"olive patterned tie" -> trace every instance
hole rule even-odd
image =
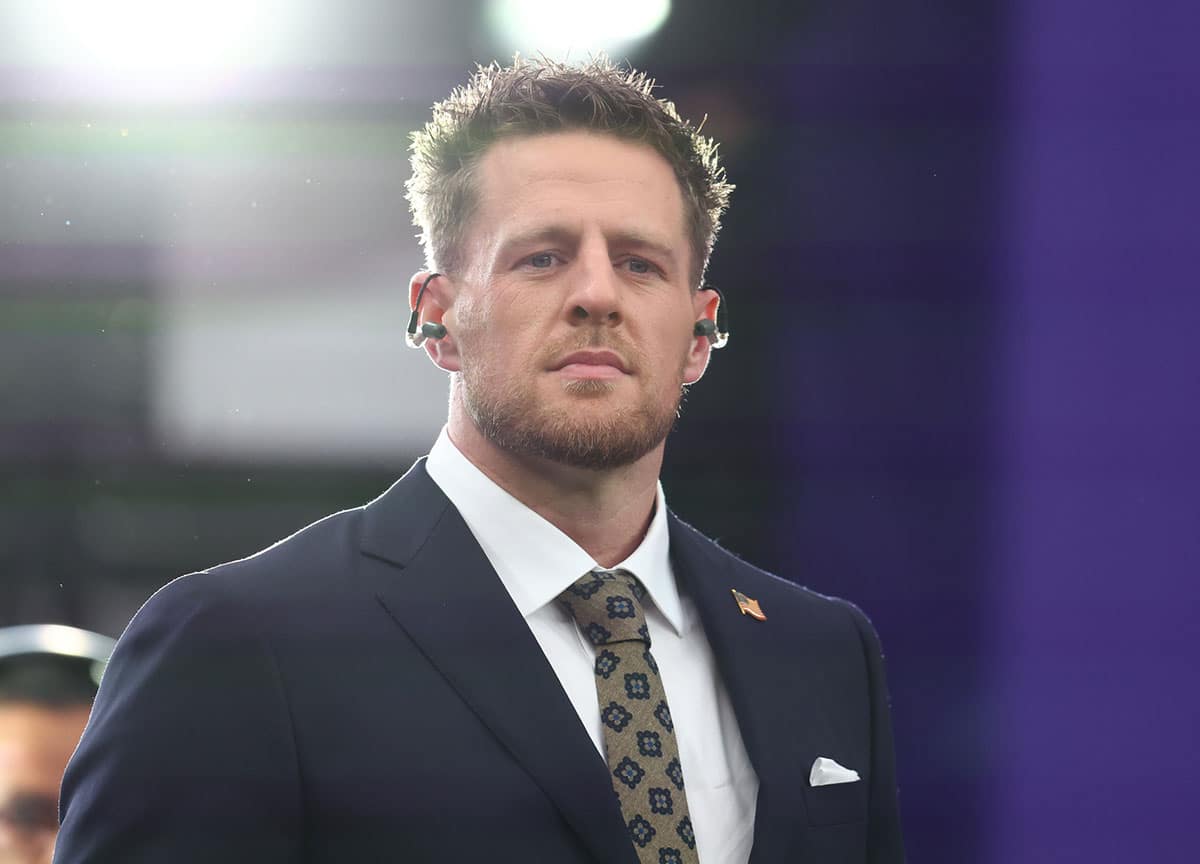
[[[650,652],[650,640],[641,603],[647,591],[630,571],[596,569],[583,576],[557,598],[594,647],[596,680],[607,760],[622,815],[641,864],[698,864],[694,835],[684,791],[684,782],[670,713],[656,663]]]

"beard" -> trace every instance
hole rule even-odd
[[[676,389],[674,399],[657,398],[653,392],[643,392],[637,404],[604,411],[598,417],[587,411],[574,411],[569,407],[551,407],[541,403],[531,380],[496,383],[488,381],[479,364],[465,364],[460,379],[464,407],[480,433],[498,447],[519,456],[533,457],[572,467],[600,471],[626,466],[638,460],[662,443],[675,424],[684,392],[682,384]],[[563,390],[579,399],[600,398],[614,390],[617,384],[609,381],[584,379],[567,382]]]

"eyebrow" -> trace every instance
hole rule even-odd
[[[618,245],[643,249],[662,259],[673,267],[677,262],[675,250],[670,246],[642,233],[635,230],[619,232],[612,238]]]
[[[579,232],[564,225],[548,225],[517,232],[503,241],[500,247],[501,253],[523,246],[547,243],[569,247],[576,246]],[[673,267],[677,262],[677,257],[673,248],[636,229],[627,229],[606,236],[610,245],[642,249],[659,257]]]
[[[576,242],[576,232],[564,226],[550,225],[520,231],[505,239],[499,248],[503,251],[522,246],[549,243],[554,245],[571,246]]]

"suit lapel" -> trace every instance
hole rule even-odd
[[[427,473],[422,459],[395,485],[366,508],[361,548],[364,556],[362,572],[382,606],[519,763],[524,767],[599,861],[636,863],[607,769],[530,630],[460,515]]]
[[[803,786],[808,784],[813,752],[820,752],[817,744],[838,739],[836,718],[828,712],[828,686],[821,667],[822,628],[807,610],[805,598],[791,585],[747,565],[740,565],[672,514],[670,520],[671,553],[676,576],[696,604],[719,669],[733,703],[743,741],[760,782],[751,863],[787,860],[806,821]],[[730,589],[737,589],[759,602],[768,620],[760,621],[741,613]]]

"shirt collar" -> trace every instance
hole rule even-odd
[[[578,578],[599,565],[567,535],[496,484],[462,454],[443,428],[429,455],[425,469],[458,510],[521,613],[526,618],[550,602]],[[618,567],[634,573],[645,586],[650,597],[677,634],[683,633],[683,617],[680,599],[670,563],[665,496],[660,482],[656,489],[655,513],[643,541]]]

